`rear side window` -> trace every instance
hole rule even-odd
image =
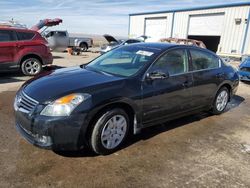
[[[178,50],[173,50],[169,52],[168,52],[159,59],[152,67],[153,71],[163,71],[164,73],[168,72],[170,76],[171,75],[172,75],[184,73],[188,71],[188,58],[186,50],[180,49]]]
[[[34,33],[26,32],[17,32],[18,41],[19,40],[31,40],[34,36],[35,34]]]
[[[15,36],[13,31],[4,30],[0,30],[0,42],[8,42],[15,41]]]
[[[205,52],[204,52],[197,50],[190,50],[192,60],[193,70],[201,70],[214,68],[218,68],[219,66],[219,58],[218,58],[212,54]]]

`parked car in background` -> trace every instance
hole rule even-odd
[[[14,104],[17,130],[30,142],[39,147],[58,150],[69,150],[89,147],[98,154],[108,154],[117,151],[130,133],[138,133],[140,129],[161,123],[170,120],[202,111],[209,110],[215,114],[223,113],[228,103],[237,90],[239,82],[237,71],[231,66],[226,64],[215,54],[208,50],[197,47],[162,43],[140,43],[118,47],[97,58],[86,65],[56,70],[47,75],[35,78],[25,83],[17,93]]]
[[[244,60],[242,62],[239,67],[239,70],[240,80],[245,81],[250,81],[250,57],[249,57]]]
[[[84,52],[88,50],[88,48],[92,47],[93,43],[93,39],[92,38],[78,37],[70,37],[67,31],[58,31],[54,30],[56,31],[51,31],[45,32],[44,36],[48,42],[51,49],[55,51],[64,51],[67,47],[78,49],[82,52]]]
[[[199,47],[204,48],[206,48],[206,45],[201,41],[196,40],[192,39],[188,39],[172,38],[163,38],[159,40],[161,41],[159,42],[164,42],[178,44],[190,45]]]
[[[101,47],[100,53],[103,54],[113,49],[123,45],[127,45],[130,44],[143,42],[144,41],[139,39],[135,39],[119,40],[115,39],[113,36],[109,35],[103,35],[105,39],[110,43],[108,44],[106,44]]]
[[[10,71],[15,70],[21,70],[23,74],[31,76],[39,74],[42,70],[43,66],[53,63],[53,58],[49,48],[48,43],[38,32],[27,29],[23,29],[11,27],[0,27],[0,72]]]

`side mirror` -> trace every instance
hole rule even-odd
[[[169,73],[165,73],[157,71],[153,71],[155,72],[147,73],[146,78],[148,80],[156,80],[159,79],[157,80],[161,79],[160,80],[169,78]]]

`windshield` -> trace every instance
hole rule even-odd
[[[122,47],[108,52],[94,60],[84,68],[107,73],[119,76],[127,77],[131,76],[135,74],[154,59],[156,57],[160,50],[154,49],[135,46],[124,46]]]

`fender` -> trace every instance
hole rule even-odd
[[[80,47],[81,43],[83,43],[87,44],[87,47],[89,47],[88,41],[83,40],[79,39],[76,39],[75,42],[75,46]]]
[[[140,127],[141,119],[141,110],[136,103],[132,100],[128,98],[122,97],[116,97],[118,98],[113,98],[103,102],[103,103],[96,105],[93,110],[89,111],[86,117],[86,119],[82,128],[84,134],[86,134],[91,126],[90,123],[95,116],[103,109],[107,108],[108,106],[117,105],[126,105],[130,107],[133,111],[134,115],[133,126],[133,133],[136,134],[140,132],[141,126]]]
[[[30,54],[30,56],[34,55],[39,57],[41,60],[42,65],[43,63],[43,59],[38,53],[34,52],[35,53],[31,52],[29,53],[28,53],[24,55],[19,59],[17,64],[20,65],[21,65],[21,63],[22,59],[26,56],[29,56]]]
[[[234,87],[233,88],[233,83],[231,81],[227,80],[224,81],[218,85],[217,89],[213,96],[213,101],[217,93],[222,86],[226,84],[230,86],[231,88],[229,99],[229,102],[231,100],[232,96],[232,91]]]

